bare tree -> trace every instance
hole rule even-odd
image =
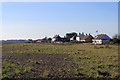
[[[115,39],[114,38],[118,39],[118,35],[116,34],[111,38]]]

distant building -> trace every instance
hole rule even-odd
[[[80,32],[79,35],[76,36],[76,41],[81,41],[81,39],[85,36],[83,32],[82,35]]]
[[[44,42],[48,42],[48,41],[47,37],[46,37],[41,40]]]
[[[104,44],[106,41],[107,40],[111,39],[108,35],[104,34],[99,34],[101,35],[98,35],[92,40],[94,44]]]
[[[41,42],[39,43],[44,42],[48,42],[48,40],[46,36],[45,38],[36,40],[36,42]]]
[[[77,36],[77,33],[73,32],[71,33],[67,33],[65,37],[70,39],[71,38],[74,36]]]
[[[36,40],[36,42],[40,43],[44,40],[41,39],[37,39],[39,40]]]
[[[76,41],[80,41],[87,42],[92,42],[93,36],[90,34],[86,34],[85,36],[83,32],[82,35],[80,32],[79,35],[76,36]]]
[[[62,38],[58,35],[56,35],[52,38],[52,42],[62,42]]]
[[[73,32],[71,33],[67,33],[65,37],[69,39],[70,40],[76,40],[77,33]]]
[[[61,42],[70,42],[70,39],[69,39],[65,37],[60,39],[63,41]]]
[[[70,38],[70,41],[76,40],[76,36],[72,36],[74,37]]]

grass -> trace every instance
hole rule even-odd
[[[12,78],[12,76],[14,76],[20,73],[24,73],[28,71],[31,71],[31,67],[29,66],[25,67],[24,65],[23,67],[23,64],[19,62],[13,63],[11,61],[5,60],[1,63],[3,64],[2,67],[2,78]],[[26,65],[27,65],[27,64],[26,63]]]
[[[112,78],[116,78],[114,77],[119,76],[118,71],[118,69],[120,69],[118,65],[118,46],[114,45],[109,45],[109,47],[107,47],[104,45],[94,45],[89,43],[79,44],[60,44],[42,43],[17,43],[13,44],[3,44],[2,49],[5,50],[10,54],[24,54],[28,53],[35,54],[33,53],[42,54],[69,54],[69,58],[70,56],[72,59],[72,63],[77,64],[78,66],[78,68],[72,70],[69,65],[64,69],[69,72],[73,72],[73,74],[87,77],[91,77],[96,78],[100,77],[105,78],[103,77]],[[3,78],[6,77],[11,77],[9,76],[15,73],[13,72],[14,70],[16,74],[19,74],[20,72],[24,72],[23,73],[31,70],[33,68],[29,67],[30,68],[20,67],[23,65],[21,65],[23,63],[18,63],[21,64],[18,67],[14,67],[17,65],[14,63],[9,63],[9,61],[4,60],[3,63]],[[28,62],[30,66],[30,64],[38,64],[42,63],[42,59],[40,62],[34,61]],[[45,70],[43,73],[43,77],[46,77],[49,73],[49,71]],[[63,70],[60,68],[57,70],[60,72]],[[67,58],[64,58],[65,61],[68,61]],[[4,72],[8,71],[7,72],[7,73]],[[28,65],[28,64],[24,64],[27,65]],[[13,73],[10,73],[11,72]]]
[[[47,77],[49,73],[49,71],[45,70],[43,73],[43,77]]]

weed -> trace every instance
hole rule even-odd
[[[49,71],[45,70],[43,73],[43,77],[47,77],[49,73]]]
[[[17,74],[21,72],[20,71],[19,69],[15,69],[15,73]]]

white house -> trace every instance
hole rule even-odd
[[[102,40],[100,39],[96,40],[98,39],[94,39],[92,40],[94,44],[102,44]]]
[[[97,35],[95,38],[95,39],[92,40],[94,44],[104,44],[106,41],[107,40],[111,39],[108,35],[104,34],[99,34],[101,35]]]
[[[59,35],[55,35],[52,39],[52,42],[57,42],[61,41],[61,37]]]
[[[87,42],[92,42],[93,36],[90,34],[86,34],[85,36],[83,32],[82,34],[78,33],[80,34],[76,36],[76,41],[80,41]]]
[[[81,40],[80,35],[77,35],[76,37],[76,41],[80,41]]]
[[[76,36],[76,41],[81,41],[81,39],[84,35],[84,33],[81,34],[80,32],[79,35]]]

